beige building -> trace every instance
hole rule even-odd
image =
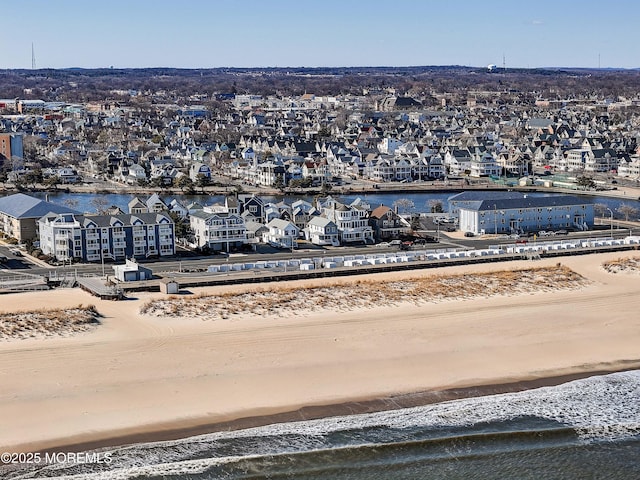
[[[21,242],[28,240],[36,240],[38,233],[38,229],[37,220],[49,213],[80,213],[67,207],[38,199],[21,193],[4,197],[0,197],[0,229],[6,236],[14,238]]]

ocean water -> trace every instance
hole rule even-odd
[[[109,449],[110,463],[74,465],[54,464],[0,473],[1,478],[122,479],[341,479],[347,480],[386,479],[640,479],[640,370],[581,379],[560,385],[520,392],[457,400],[424,406],[374,413],[278,424],[236,431],[209,434],[173,441],[138,444]]]

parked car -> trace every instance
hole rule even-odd
[[[18,249],[11,249],[10,251],[13,255],[17,257],[21,257],[23,256],[22,252]]]
[[[559,230],[554,233],[557,235],[568,235],[568,231],[563,229]]]
[[[389,247],[390,245],[390,243],[388,242],[382,242],[378,244],[377,243],[377,247],[386,248],[384,247]]]
[[[410,250],[413,244],[413,242],[411,241],[403,241],[400,246],[401,250]]]
[[[466,232],[465,232],[464,236],[467,237],[473,237],[476,235],[472,232],[468,231]]]
[[[545,237],[550,235],[550,233],[546,231],[542,230],[543,231],[539,231],[538,234],[539,237]]]

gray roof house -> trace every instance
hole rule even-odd
[[[46,201],[22,193],[18,193],[0,198],[0,231],[6,235],[15,238],[20,242],[37,239],[38,230],[37,220],[42,217],[50,213],[67,213],[78,214],[81,213],[64,205],[60,205]]]
[[[590,230],[594,225],[594,206],[592,201],[582,198],[570,196],[559,195],[546,197],[500,198],[483,200],[475,204],[459,207],[459,227],[461,231],[477,234],[507,234],[561,229]]]

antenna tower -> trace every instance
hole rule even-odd
[[[36,70],[36,60],[34,46],[32,42],[32,52],[31,59],[32,69]]]

